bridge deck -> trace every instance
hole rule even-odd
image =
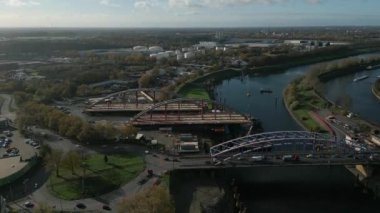
[[[133,103],[129,103],[125,104],[121,103],[116,104],[114,103],[109,105],[107,104],[97,104],[91,107],[84,110],[86,112],[94,113],[119,112],[137,112],[147,110],[153,107],[154,103],[138,103],[140,104]],[[177,103],[173,103],[171,104],[167,104],[165,108],[165,106],[161,106],[154,109],[152,110],[155,111],[162,112],[167,111],[171,112],[175,111],[188,112],[201,111],[202,109],[199,105],[195,104],[188,103],[184,103],[179,105]]]
[[[251,122],[250,119],[245,116],[239,114],[233,113],[212,113],[208,112],[203,114],[183,114],[179,115],[175,114],[166,114],[168,115],[161,114],[157,114],[145,115],[132,122],[132,124],[137,126],[142,125],[175,125],[188,124],[197,125],[220,124],[247,124]]]

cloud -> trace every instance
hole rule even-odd
[[[189,16],[201,14],[199,12],[195,11],[186,11],[184,12],[178,12],[173,14],[176,16]]]
[[[159,5],[157,1],[155,0],[139,0],[134,3],[134,7],[137,9],[140,9],[147,10],[151,8]]]
[[[324,1],[322,0],[307,0],[307,3],[315,5],[313,4],[320,4]]]
[[[120,5],[112,2],[111,0],[100,0],[99,3],[100,4],[105,6],[116,7],[120,7]]]
[[[36,1],[30,0],[2,0],[4,1],[0,1],[2,3],[8,6],[14,7],[18,7],[34,5],[40,5],[40,3]]]
[[[199,1],[195,0],[168,0],[169,7],[174,8],[198,8],[203,7],[202,2],[202,0]]]
[[[320,4],[326,0],[168,0],[168,3],[169,7],[174,8],[192,8],[211,7],[215,7],[236,6],[240,5],[257,4],[271,4],[288,3],[292,1],[303,1],[309,4],[315,5],[316,4]]]

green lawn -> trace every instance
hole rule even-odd
[[[60,169],[60,177],[57,177],[54,171],[51,175],[49,181],[49,188],[54,195],[62,199],[69,200],[73,200],[82,198],[98,196],[116,189],[134,178],[143,171],[144,167],[143,157],[127,155],[108,155],[108,163],[104,163],[104,155],[100,154],[96,154],[90,156],[86,161],[87,166],[85,170],[84,187],[84,194],[83,192],[82,184],[83,168],[78,168],[73,176],[70,170],[63,168]]]
[[[305,126],[307,128],[310,130],[316,129],[318,128],[322,129],[318,123],[309,115],[308,110],[299,109],[294,111],[294,115],[296,116],[298,120],[302,122]]]
[[[208,93],[204,88],[193,86],[194,87],[188,86],[190,87],[183,88],[180,93],[181,95],[182,96],[186,98],[203,99],[210,100],[210,97]]]

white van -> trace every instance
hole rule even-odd
[[[265,160],[265,156],[261,155],[255,155],[257,156],[252,156],[251,159],[251,161],[261,161]]]

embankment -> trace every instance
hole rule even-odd
[[[380,79],[378,79],[374,84],[372,88],[372,92],[376,98],[380,100]]]

